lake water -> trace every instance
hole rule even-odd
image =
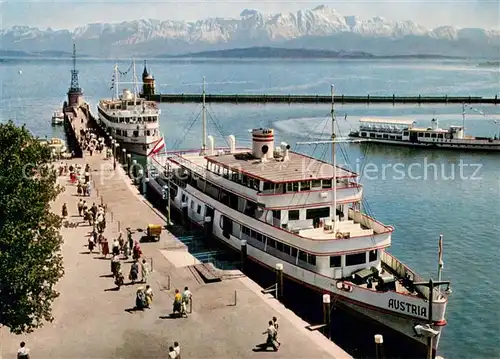
[[[348,144],[343,144],[337,160],[362,173],[368,210],[378,219],[395,227],[391,252],[422,275],[437,277],[437,241],[440,233],[444,235],[444,279],[451,280],[453,289],[448,308],[448,323],[441,340],[439,353],[446,358],[500,358],[500,351],[497,340],[500,329],[499,245],[500,241],[500,154],[470,153]],[[149,66],[156,79],[158,91],[176,93],[197,93],[201,91],[202,76],[206,76],[207,93],[329,94],[331,83],[335,84],[337,94],[354,95],[433,95],[494,96],[500,93],[500,76],[497,68],[477,68],[476,62],[444,61],[259,61],[185,60],[165,61],[151,60]],[[30,60],[13,61],[0,64],[0,121],[12,119],[17,123],[24,124],[38,136],[62,136],[61,130],[50,127],[50,118],[53,110],[62,106],[69,83],[71,62],[67,60]],[[297,150],[311,153],[327,160],[329,151],[320,146],[293,145],[299,141],[323,139],[329,136],[329,105],[240,105],[218,104],[208,106],[208,128],[220,146],[227,135],[234,134],[239,145],[251,143],[248,129],[267,126],[275,128],[277,141],[286,141]],[[442,126],[462,123],[461,105],[419,105],[337,105],[339,134],[346,135],[362,116],[386,116],[416,119],[418,123],[427,126],[434,115],[439,119]],[[201,128],[201,106],[197,104],[162,104],[161,127],[170,148],[199,148]],[[111,61],[86,59],[79,61],[80,79],[87,100],[94,104],[101,98],[111,96],[110,88],[113,65]],[[466,131],[471,134],[492,136],[500,130],[494,119],[500,119],[500,108],[493,106],[478,105],[467,110]],[[130,61],[124,61],[119,64],[123,71],[128,68]],[[142,64],[137,64],[138,76],[142,71]]]

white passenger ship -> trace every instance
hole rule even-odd
[[[459,150],[471,150],[500,151],[500,139],[496,136],[491,138],[485,137],[474,137],[465,135],[465,127],[453,125],[445,129],[440,128],[437,117],[431,120],[431,126],[426,128],[415,127],[415,121],[411,120],[384,119],[382,118],[361,118],[359,130],[350,133],[349,137],[364,139],[370,142],[419,147],[456,149]]]
[[[119,80],[120,72],[116,64],[114,69],[113,84],[111,88],[115,90],[113,99],[104,99],[99,101],[98,108],[98,118],[100,126],[105,130],[109,132],[118,143],[129,152],[145,156],[149,155],[154,148],[156,144],[163,140],[160,130],[159,118],[161,112],[155,101],[148,101],[138,96],[136,86],[135,61],[133,64],[133,92],[125,88],[120,96],[119,91]]]
[[[237,252],[246,241],[248,258],[273,271],[277,263],[281,263],[286,277],[321,293],[330,293],[333,299],[425,345],[429,336],[434,336],[433,349],[437,348],[442,329],[446,324],[445,315],[448,295],[436,288],[433,290],[432,327],[427,327],[422,336],[415,329],[417,325],[425,326],[429,319],[429,289],[412,284],[423,279],[385,250],[390,247],[393,227],[381,223],[360,211],[364,188],[357,182],[358,174],[317,159],[292,151],[287,143],[275,144],[273,128],[252,130],[252,148],[238,148],[234,136],[228,136],[230,148],[215,148],[213,136],[208,136],[208,149],[203,139],[202,150],[178,152],[155,158],[160,173],[154,182],[159,192],[167,183],[170,189],[171,204],[184,215]],[[332,143],[334,159],[335,147]]]

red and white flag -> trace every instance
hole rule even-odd
[[[156,143],[151,150],[148,155],[149,156],[155,155],[159,153],[161,150],[165,148],[165,142],[164,137],[161,137]]]

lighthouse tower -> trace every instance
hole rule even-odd
[[[71,71],[71,82],[70,87],[67,94],[68,96],[68,106],[72,106],[77,107],[82,103],[83,92],[79,85],[78,76],[78,71],[76,68],[76,47],[73,43],[73,68]]]
[[[144,62],[144,68],[142,76],[143,85],[142,88],[142,97],[147,98],[150,96],[155,94],[155,81],[154,79],[148,71],[147,68],[146,59]]]

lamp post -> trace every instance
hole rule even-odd
[[[434,288],[442,285],[446,285],[449,287],[451,283],[450,281],[434,281],[431,277],[428,282],[418,282],[412,283],[416,286],[423,286],[429,288],[429,296],[428,319],[428,323],[431,329],[433,324],[432,314],[432,309],[434,292]],[[435,336],[431,333],[428,337],[427,342],[428,350],[427,355],[427,359],[434,359],[433,350],[433,337]]]

